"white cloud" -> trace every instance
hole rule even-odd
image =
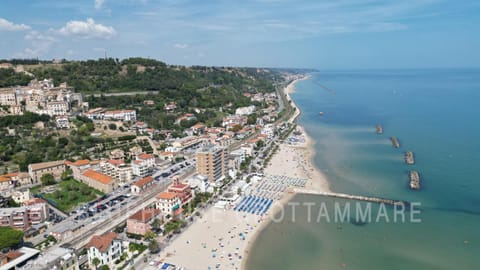
[[[37,31],[29,31],[24,37],[25,40],[29,41],[30,46],[22,51],[15,54],[14,57],[24,58],[41,57],[48,53],[57,40],[56,38],[48,33],[41,33]]]
[[[23,24],[16,24],[5,19],[1,18],[0,19],[0,31],[23,31],[31,29],[31,27],[27,25]]]
[[[178,44],[174,44],[173,47],[177,49],[185,49],[189,47],[189,46],[188,44],[180,43],[176,43]]]
[[[67,36],[75,36],[88,39],[89,38],[98,38],[109,39],[117,33],[113,27],[95,23],[95,21],[91,18],[89,18],[85,21],[70,21],[63,27],[57,31],[61,34]]]
[[[97,10],[102,8],[103,4],[104,4],[105,0],[94,0],[94,6],[96,10],[97,8]]]

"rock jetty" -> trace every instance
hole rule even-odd
[[[409,172],[410,184],[409,182],[410,189],[417,190],[421,189],[420,188],[420,177],[417,171],[412,170],[412,171]]]
[[[412,151],[408,151],[406,152],[405,153],[405,162],[409,165],[413,165],[415,163],[414,156],[414,155]]]
[[[399,148],[400,146],[400,144],[397,138],[393,136],[391,137],[390,138],[390,139],[394,148]]]

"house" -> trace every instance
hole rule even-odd
[[[71,270],[80,270],[79,259],[74,250],[66,248],[60,247],[55,247],[50,249],[43,252],[41,256],[36,259],[28,261],[26,265],[21,269],[34,269]]]
[[[22,204],[26,201],[30,200],[31,198],[31,194],[29,189],[28,188],[25,188],[20,190],[15,190],[10,194],[12,194],[11,196],[12,200],[16,202],[18,204]]]
[[[188,113],[187,113],[176,119],[175,124],[179,124],[183,121],[189,121],[196,120],[196,118],[194,114]]]
[[[78,179],[89,186],[93,188],[101,191],[104,193],[108,193],[112,192],[115,188],[116,187],[115,183],[111,177],[102,173],[92,170],[86,170],[86,171],[82,173]]]
[[[91,161],[87,159],[83,159],[85,160],[78,160],[74,162],[65,161],[66,166],[70,168],[72,171],[73,177],[76,179],[80,179],[83,172],[91,168]]]
[[[193,197],[193,195],[190,186],[186,184],[179,182],[177,178],[172,185],[168,187],[168,192],[176,194],[177,196],[180,200],[182,204],[183,205],[187,204]]]
[[[144,100],[144,105],[153,106],[155,103],[153,100]]]
[[[81,228],[83,224],[77,222],[72,220],[68,220],[70,221],[65,221],[52,228],[50,235],[54,237],[56,240],[61,241],[70,237],[78,230]]]
[[[160,159],[165,160],[174,160],[174,159],[177,154],[177,152],[173,152],[163,151],[165,152],[160,152],[159,157],[160,155]]]
[[[114,110],[112,111],[105,111],[103,118],[105,120],[111,120],[130,121],[136,121],[136,111],[134,110]]]
[[[240,107],[236,109],[235,114],[236,115],[249,115],[256,111],[254,110],[256,109],[254,105],[250,105],[252,106],[244,107]]]
[[[92,120],[99,120],[103,119],[104,114],[105,110],[103,108],[99,107],[100,108],[95,108],[90,110],[83,114],[86,116],[86,117]]]
[[[205,131],[206,126],[202,123],[198,123],[194,125],[191,128],[192,132],[197,135],[199,134],[203,134]]]
[[[57,116],[56,119],[55,118],[57,128],[61,129],[66,128],[64,129],[69,129],[70,127],[70,125],[68,117],[64,116]]]
[[[111,151],[109,156],[111,160],[112,159],[123,159],[125,158],[125,154],[123,150],[119,149],[115,149]]]
[[[153,178],[152,176],[148,176],[137,181],[131,186],[131,192],[134,194],[138,194],[150,188],[154,183]]]
[[[175,102],[171,102],[169,103],[164,105],[164,110],[168,112],[170,112],[174,111],[177,107]]]
[[[183,210],[181,206],[181,201],[179,197],[178,197],[176,193],[168,192],[160,192],[156,197],[156,209],[159,209],[164,217],[167,216],[174,217],[180,214]]]
[[[49,101],[46,105],[46,111],[48,115],[53,116],[57,116],[66,115],[69,110],[69,103],[65,101]]]
[[[17,250],[13,250],[6,253],[0,253],[0,269],[4,270],[5,269],[22,269],[21,267],[27,263],[31,260],[37,258],[40,252],[39,250],[27,247],[22,247]]]
[[[61,178],[61,174],[66,170],[65,161],[63,160],[58,160],[60,161],[55,161],[39,163],[36,163],[28,165],[28,172],[34,184],[40,183],[41,181],[41,177],[46,174],[52,174],[56,180]]]
[[[115,260],[121,256],[122,252],[122,245],[121,241],[117,239],[117,234],[113,232],[109,232],[102,235],[94,235],[86,245],[88,259],[89,265],[94,266],[93,261],[96,257],[100,261],[100,265],[106,265],[113,266]]]
[[[148,209],[144,209],[140,210],[131,216],[127,219],[127,233],[129,233],[139,235],[145,235],[149,230],[150,232],[152,228],[150,224],[154,219],[158,217],[160,213],[159,209],[150,208]]]

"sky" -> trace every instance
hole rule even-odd
[[[411,1],[339,0],[335,1],[311,0],[96,0],[66,1],[62,0],[0,0],[0,58],[28,58],[53,59],[63,58],[76,60],[101,58],[105,56],[117,58],[146,57],[158,59],[171,64],[221,66],[293,67],[328,69],[424,68],[449,68],[480,67],[480,1],[416,0]]]

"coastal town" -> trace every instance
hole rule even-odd
[[[247,104],[235,107],[231,104],[225,104],[227,113],[223,113],[215,123],[199,119],[208,108],[181,106],[178,100],[169,100],[159,105],[152,99],[141,100],[143,107],[155,106],[174,121],[175,129],[156,128],[143,121],[142,110],[131,106],[92,107],[94,98],[81,92],[64,82],[57,84],[50,78],[32,78],[27,84],[0,88],[1,120],[7,124],[2,127],[2,156],[0,228],[4,241],[0,269],[194,269],[200,263],[204,269],[222,268],[239,269],[256,231],[261,228],[275,203],[288,198],[287,194],[296,187],[329,190],[324,177],[309,163],[313,153],[308,146],[310,140],[303,130],[293,122],[300,112],[289,96],[298,80],[306,77],[300,73],[277,72],[280,79],[270,82],[274,87],[269,91],[258,91],[254,89],[241,93]],[[27,141],[30,134],[49,138],[62,152],[51,153],[47,151],[42,160],[29,156],[29,152],[5,152],[11,142],[8,138]],[[80,135],[92,141],[86,147],[72,146],[71,140]],[[34,77],[31,73],[9,63],[3,63],[0,67]],[[187,258],[194,255],[198,260],[192,264]],[[214,235],[201,235],[204,230],[210,230]],[[11,230],[21,233],[16,239]],[[64,158],[52,160],[56,155]]]

